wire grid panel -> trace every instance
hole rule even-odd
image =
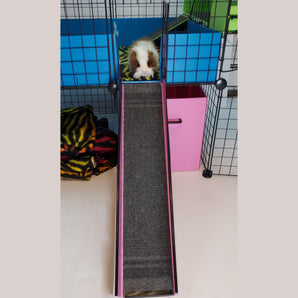
[[[60,17],[62,19],[104,19],[110,17],[110,9],[112,6],[110,1],[102,0],[61,0],[61,4]]]
[[[237,91],[238,79],[237,75],[238,65],[238,44],[237,23],[230,24],[232,19],[230,15],[226,24],[226,30],[224,34],[224,39],[221,46],[220,61],[218,77],[226,80],[228,85],[224,90],[218,90],[215,85],[201,85],[208,98],[205,127],[202,151],[202,159],[205,169],[210,170],[215,174],[237,176],[238,148],[238,120],[237,111],[238,96]],[[232,5],[237,8],[237,1],[230,1],[230,7],[232,10]],[[237,10],[234,9],[233,14],[237,15]]]
[[[98,85],[106,85],[111,81],[117,80],[118,72],[118,67],[116,67],[115,63],[118,59],[118,53],[116,49],[116,39],[115,35],[109,34],[99,34],[89,35],[61,35],[61,42],[60,56],[61,62],[61,86],[75,86]]]
[[[225,49],[222,59],[222,69],[220,73],[220,77],[226,79],[226,80],[230,86],[237,86],[238,84],[238,71],[237,73],[238,67],[238,35],[236,34],[227,34]]]
[[[206,170],[207,169],[211,169],[211,167],[213,152],[214,141],[216,130],[216,121],[218,113],[219,104],[220,98],[220,92],[214,85],[210,85],[202,84],[201,86],[203,90],[207,96],[207,107],[206,111],[205,124],[203,140],[201,156],[201,159]]]
[[[166,79],[168,84],[203,83],[215,83],[217,79],[221,78],[226,47],[227,32],[229,31],[230,11],[232,4],[232,0],[187,0],[183,2],[183,17],[179,16],[181,9],[177,10],[176,19],[170,20],[168,37],[169,41],[167,67],[167,75]]]
[[[82,88],[76,87],[78,88],[61,88],[61,109],[76,107],[84,105],[90,105],[93,107],[93,111],[95,115],[102,114],[117,114],[119,110],[118,104],[119,102],[119,92],[115,95],[111,94],[108,89],[103,87],[91,88]]]
[[[121,18],[161,18],[163,9],[163,0],[115,0],[115,11],[116,17]],[[169,6],[169,17],[176,17],[183,14],[184,0],[168,0]]]
[[[234,6],[233,3],[236,5],[237,1],[227,0],[186,0],[184,7],[184,13],[189,15],[192,19],[197,21],[214,30],[224,33],[226,29],[226,25],[229,31],[233,30],[227,25],[230,21],[230,14],[231,6]]]
[[[116,0],[112,1],[102,0],[61,0],[61,18],[84,19],[102,19],[108,16],[112,16],[116,18],[141,18],[162,17],[163,0]],[[183,14],[184,2],[187,0],[169,0],[170,5],[169,16],[172,17],[176,17]]]
[[[212,170],[213,174],[237,176],[238,160],[238,103],[237,86],[228,86],[222,93],[212,85],[206,85],[202,87],[208,97],[203,144],[202,149],[202,161],[206,169]]]
[[[60,44],[61,50],[61,86],[86,86],[107,85],[112,81],[117,81],[119,72],[118,60],[117,41],[113,20],[113,7],[110,1],[74,0],[61,0],[61,40]]]
[[[201,23],[215,30],[223,32],[225,29],[226,22],[231,0],[166,0],[169,4],[169,18],[176,17],[184,14]],[[113,4],[115,8],[115,17],[120,18],[147,18],[162,17],[163,0],[114,0]]]
[[[237,113],[238,99],[237,92],[236,94],[237,87],[228,87],[225,91],[220,104],[220,108],[217,128],[215,137],[213,157],[211,166],[213,173],[223,175],[237,175],[238,155],[238,117]]]

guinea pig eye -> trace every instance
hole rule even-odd
[[[152,61],[149,59],[147,62],[147,66],[150,67],[152,67]]]

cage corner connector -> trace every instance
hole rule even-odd
[[[111,94],[115,94],[117,92],[118,88],[118,86],[116,82],[115,81],[111,81],[109,84],[108,89]]]
[[[209,169],[204,169],[206,170],[203,170],[202,176],[206,178],[211,178],[213,174],[213,171]]]
[[[220,90],[222,90],[226,88],[227,86],[227,81],[223,78],[219,78],[221,79],[218,79],[215,83],[216,88]]]

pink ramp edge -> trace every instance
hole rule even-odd
[[[171,222],[172,224],[171,209],[170,200],[171,200],[170,196],[170,192],[169,175],[170,175],[169,170],[168,157],[169,159],[168,152],[168,141],[167,143],[168,136],[167,129],[168,125],[167,118],[167,111],[166,106],[167,102],[166,95],[166,90],[165,81],[161,81],[162,97],[163,117],[164,134],[165,150],[166,169],[167,181],[168,205],[169,219],[169,225],[171,250],[172,270],[173,286],[173,290],[174,294],[177,294],[176,290],[174,264],[173,243],[172,227]]]
[[[124,169],[124,85],[122,84],[121,107],[121,114],[120,137],[120,147],[119,174],[119,225],[118,230],[119,234],[118,243],[118,294],[119,298],[124,296],[123,289],[123,195],[124,175],[123,177]]]

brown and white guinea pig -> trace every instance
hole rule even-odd
[[[146,38],[142,38],[133,43],[130,50],[128,58],[128,62],[131,73],[132,71],[134,79],[138,79],[143,76],[152,77],[153,79],[155,73],[159,70],[159,54],[155,45],[150,39]]]

